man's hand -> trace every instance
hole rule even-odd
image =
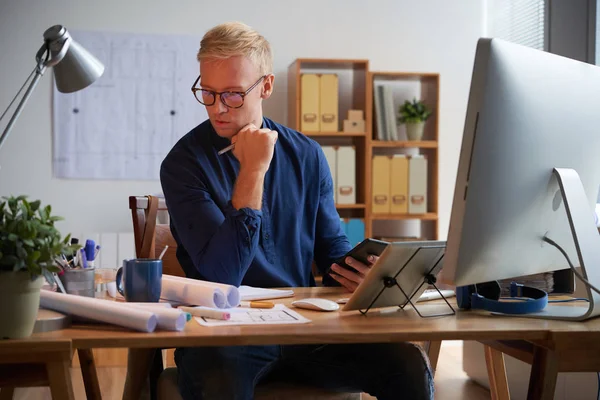
[[[364,279],[364,278],[374,263],[378,260],[378,256],[370,255],[368,258],[369,264],[367,265],[358,261],[351,257],[347,257],[345,261],[350,266],[355,269],[358,273],[353,272],[337,264],[332,264],[331,269],[330,276],[351,292],[354,292],[358,286]]]
[[[258,129],[254,124],[250,123],[243,128],[233,137],[231,141],[235,146],[233,150],[233,154],[240,161],[240,169],[248,173],[266,173],[270,165],[273,156],[275,144],[278,136],[277,132],[266,128]]]

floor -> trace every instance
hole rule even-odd
[[[490,400],[490,391],[470,381],[462,369],[462,342],[457,341],[443,342],[435,378],[436,400]],[[126,370],[124,367],[114,367],[110,368],[98,368],[98,375],[103,399],[110,400],[121,399]],[[24,388],[15,390],[14,399],[23,400],[42,400],[51,399],[49,388]],[[76,399],[85,399],[85,393],[79,368],[73,368],[72,373],[74,389]],[[363,396],[364,400],[373,398],[369,396]]]

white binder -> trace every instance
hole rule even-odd
[[[355,155],[356,151],[354,146],[340,146],[337,151],[337,204],[356,204],[356,174]]]
[[[409,171],[408,194],[409,201],[408,208],[409,214],[423,214],[427,212],[427,158],[423,155],[414,155],[409,157]]]
[[[331,172],[331,174],[333,181],[333,186],[332,190],[333,192],[334,200],[337,204],[337,192],[336,188],[337,180],[337,148],[333,146],[321,146],[324,153]]]

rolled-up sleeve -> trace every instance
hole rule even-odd
[[[230,202],[222,211],[210,195],[199,171],[195,171],[191,163],[182,162],[182,157],[173,162],[168,157],[161,165],[160,176],[161,184],[169,212],[172,226],[175,230],[178,240],[191,258],[194,267],[200,278],[205,280],[239,286],[254,257],[257,248],[262,216],[262,211],[249,208],[236,209]]]

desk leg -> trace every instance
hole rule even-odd
[[[51,393],[53,399],[75,400],[70,371],[70,360],[57,360],[57,361],[46,362],[46,366]]]
[[[87,400],[100,400],[102,397],[96,368],[92,349],[78,349],[78,355],[85,389]]]
[[[527,400],[553,400],[554,398],[558,369],[558,361],[554,351],[541,347],[535,346],[533,354],[533,360],[530,379]]]
[[[494,400],[510,400],[510,394],[507,379],[504,360],[502,352],[492,348],[490,346],[484,345],[485,356],[488,375],[490,385],[491,399]]]
[[[13,400],[14,392],[15,388],[13,387],[3,387],[1,388],[0,389],[0,400]]]
[[[157,349],[153,348],[148,349],[128,349],[127,373],[123,395],[123,400],[138,400],[144,390],[144,386],[146,385],[154,356]]]

